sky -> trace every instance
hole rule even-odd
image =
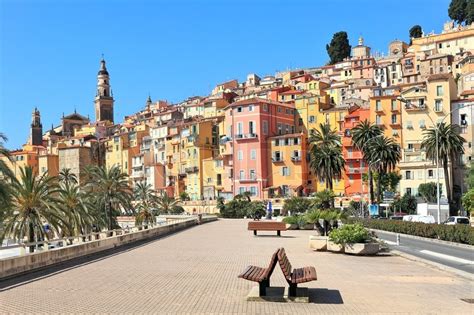
[[[325,47],[336,31],[347,31],[352,46],[356,46],[359,35],[372,50],[387,54],[389,41],[396,39],[408,40],[408,30],[415,24],[421,25],[426,33],[433,31],[439,33],[448,17],[447,12],[450,0],[346,0],[228,1],[213,1],[80,0],[0,0],[0,132],[10,138],[5,147],[12,149],[18,148],[28,140],[31,113],[36,106],[40,111],[44,131],[60,124],[61,115],[76,111],[94,120],[94,101],[97,74],[102,53],[106,60],[115,101],[115,122],[121,122],[125,116],[142,109],[149,94],[155,102],[159,99],[177,102],[194,95],[207,95],[216,84],[232,79],[244,80],[247,74],[255,73],[261,76],[272,74],[276,71],[324,65],[329,60]]]

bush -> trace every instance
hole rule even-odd
[[[442,240],[466,244],[474,245],[474,228],[468,225],[450,225],[428,224],[417,222],[412,222],[392,220],[380,220],[350,219],[349,222],[354,223],[359,223],[368,228],[376,229],[398,233]]]
[[[332,230],[329,234],[329,240],[337,244],[343,245],[353,243],[364,243],[372,239],[370,236],[369,231],[360,224],[347,224],[339,228]]]
[[[266,209],[265,204],[261,201],[253,201],[248,204],[246,213],[247,217],[254,218],[260,218],[265,217],[266,213]]]
[[[299,228],[303,228],[303,227],[307,222],[307,220],[305,216],[301,215],[292,215],[294,216],[285,217],[283,220],[284,223],[289,224],[297,224]]]
[[[291,213],[292,215],[294,214],[303,213],[307,211],[311,208],[313,202],[309,199],[300,197],[291,197],[293,198],[285,199],[283,207],[282,212],[286,214]]]

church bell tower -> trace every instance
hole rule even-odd
[[[108,121],[112,123],[114,122],[114,118],[113,109],[114,101],[110,86],[110,81],[109,74],[106,67],[106,61],[102,58],[99,72],[97,78],[97,90],[95,100],[95,111],[96,121]]]
[[[35,106],[35,108],[32,113],[32,119],[30,129],[30,144],[33,145],[42,145],[43,143],[42,134],[43,136],[42,129],[42,125],[39,111]]]

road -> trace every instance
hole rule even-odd
[[[405,253],[434,262],[469,273],[474,274],[474,251],[468,248],[422,240],[420,239],[407,238],[402,234],[400,234],[400,241],[398,246],[396,242],[396,235],[377,231],[376,233],[379,238],[385,241],[390,248]]]

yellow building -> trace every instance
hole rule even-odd
[[[419,184],[431,182],[436,182],[437,174],[436,165],[431,161],[426,159],[426,153],[421,148],[421,143],[423,139],[423,134],[426,129],[432,128],[438,123],[443,122],[447,124],[451,124],[450,107],[451,102],[456,96],[456,89],[454,81],[451,75],[447,74],[442,74],[429,77],[426,85],[415,86],[401,91],[401,97],[404,103],[402,110],[403,131],[402,148],[402,159],[399,165],[402,177],[400,184],[400,191],[402,195],[406,193],[417,196]],[[439,174],[442,187],[442,195],[446,198],[446,186],[444,180],[444,172],[440,162]]]
[[[10,152],[11,160],[4,156],[0,156],[0,159],[4,161],[8,168],[10,169],[17,179],[20,179],[21,173],[20,169],[28,166],[32,168],[34,176],[38,175],[38,158],[41,153],[46,151],[44,147],[27,144],[19,150],[15,150]]]
[[[400,100],[398,100],[399,94],[397,90],[391,89],[375,89],[373,97],[370,98],[370,122],[380,127],[386,137],[393,138],[400,146],[402,142],[402,116],[401,112],[402,104]]]
[[[59,173],[59,156],[56,154],[49,154],[45,152],[42,152],[38,157],[38,167],[39,175],[45,174],[46,173],[50,176],[57,176]]]
[[[309,174],[308,170],[307,155],[307,148],[306,135],[299,133],[295,134],[288,134],[268,138],[269,142],[271,157],[268,164],[270,177],[269,180],[268,197],[271,198],[276,195],[289,196],[301,196],[309,192],[312,186],[312,182],[308,178]],[[308,184],[310,188],[308,190]]]
[[[106,141],[106,167],[109,169],[114,166],[119,166],[124,173],[129,174],[130,160],[128,148],[129,148],[129,140],[128,133],[122,133],[114,135]]]

